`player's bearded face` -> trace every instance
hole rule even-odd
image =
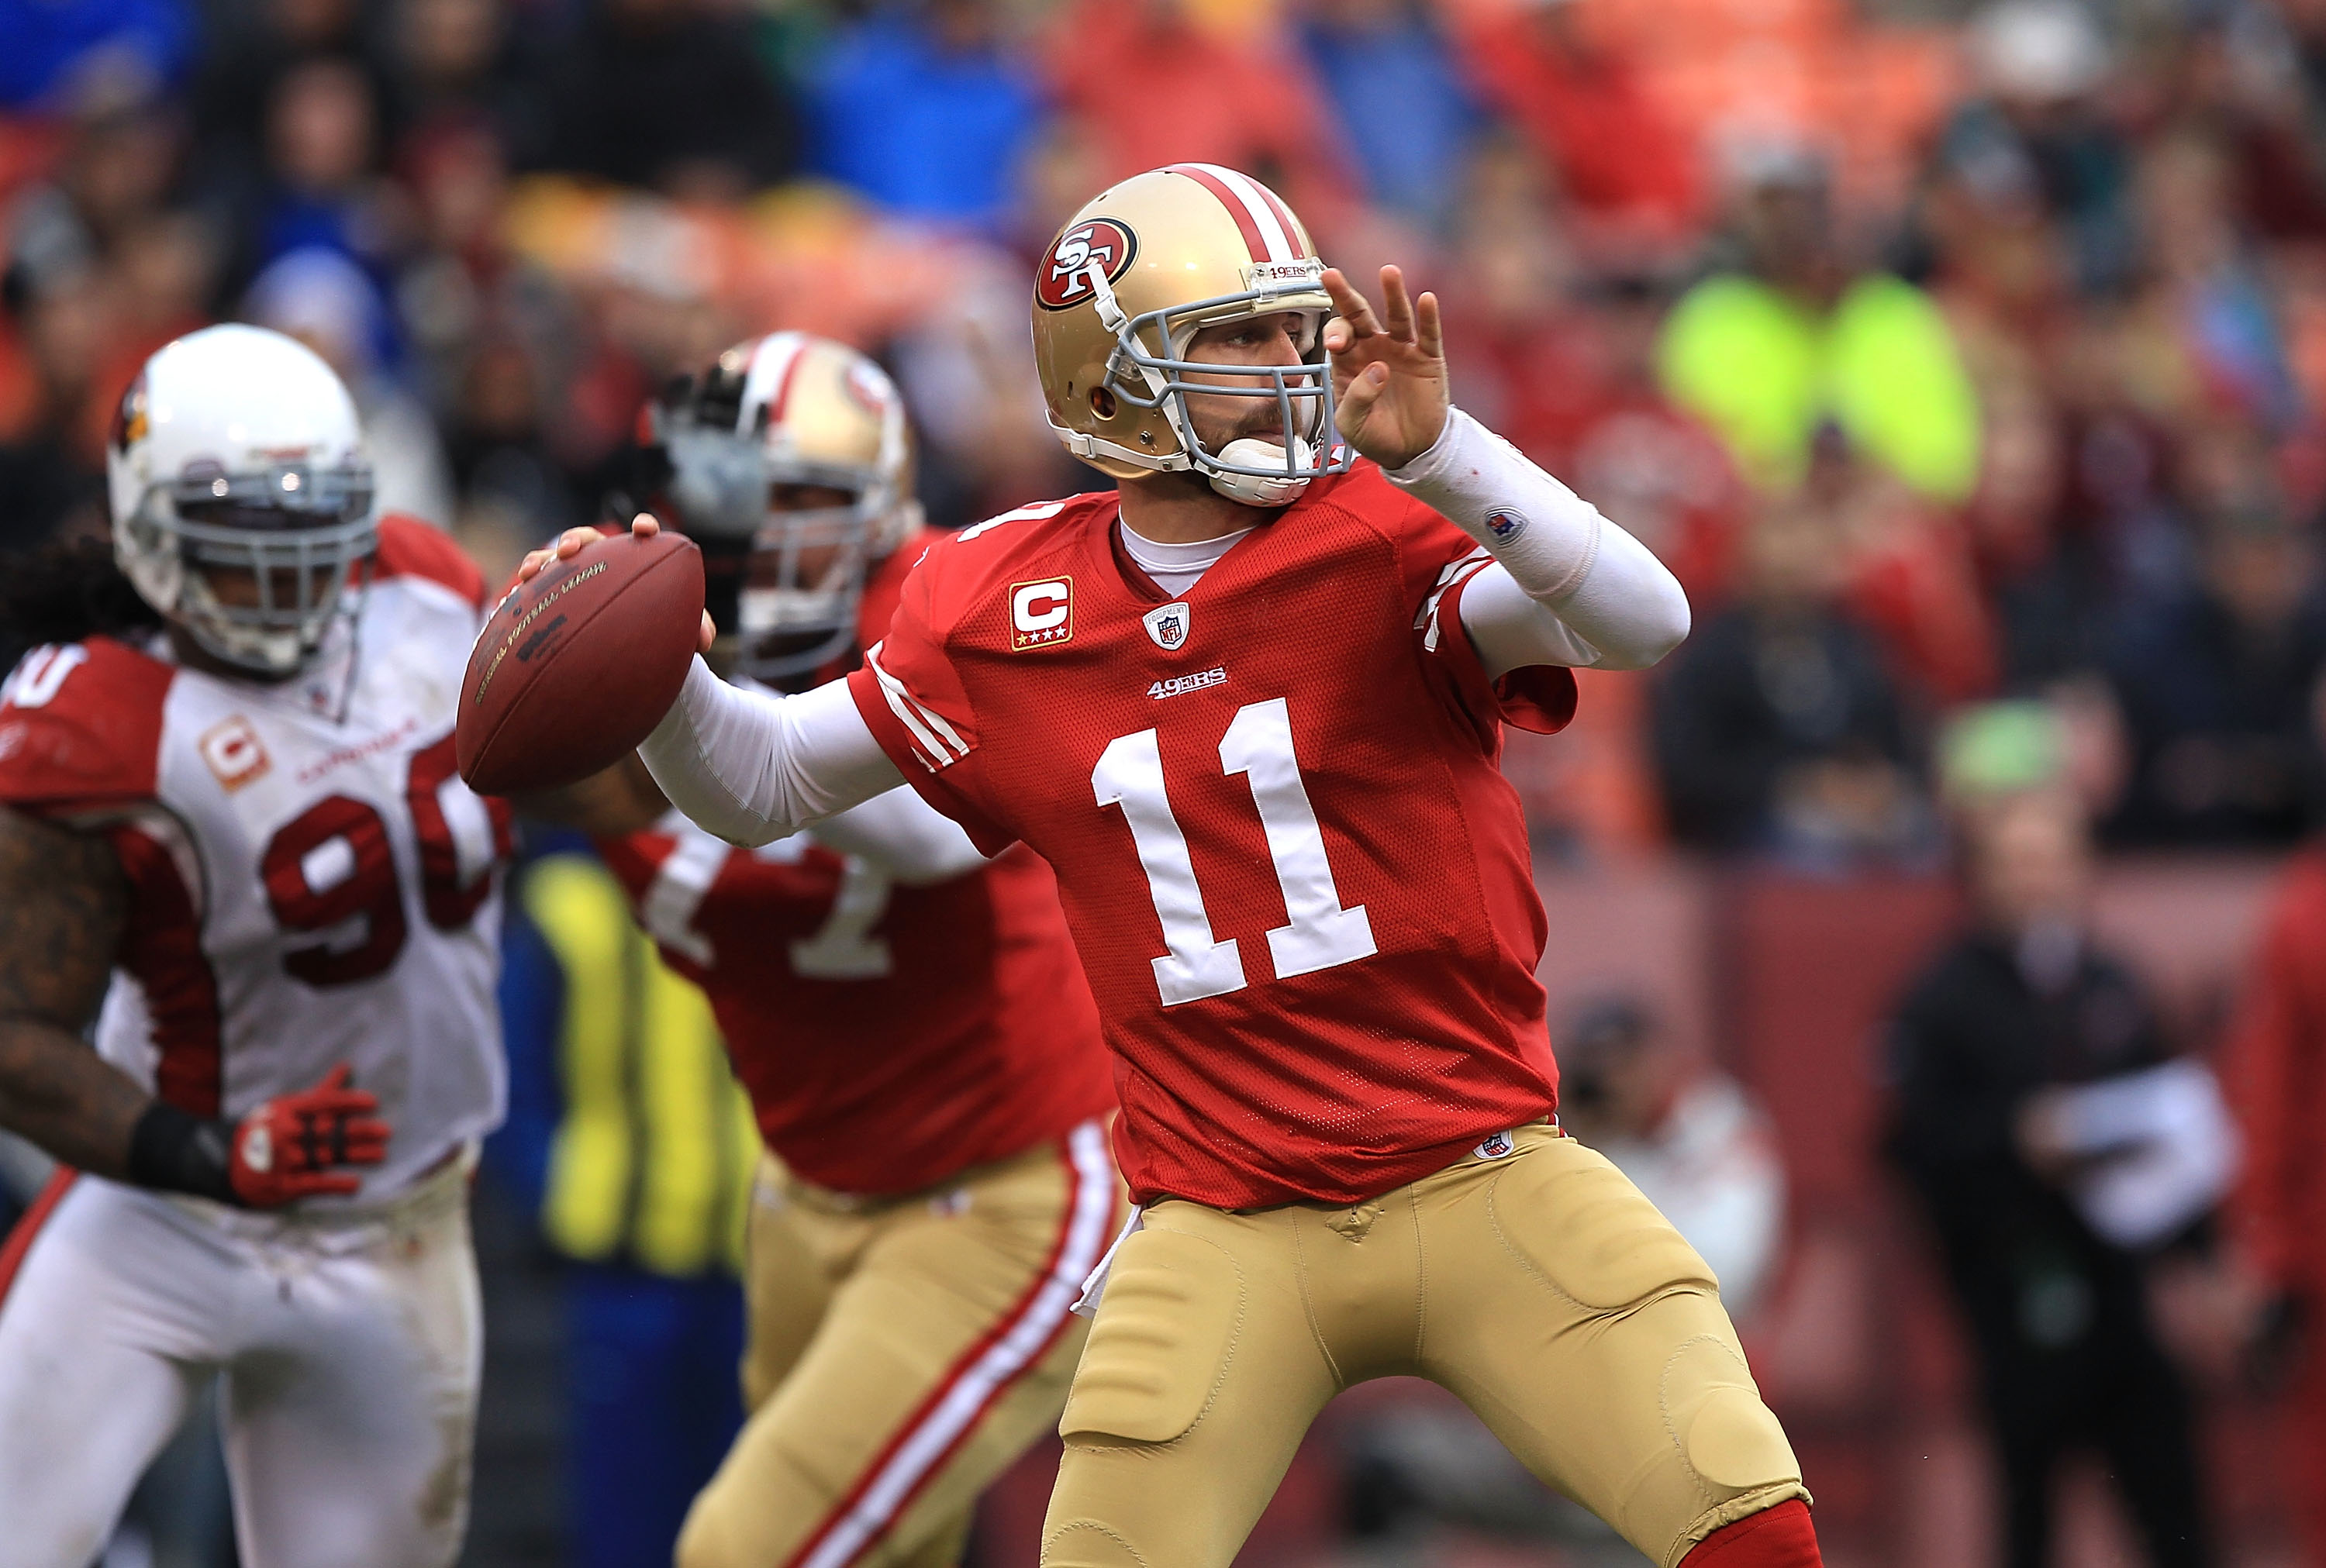
[[[1184,356],[1193,362],[1257,366],[1296,365],[1302,361],[1301,345],[1316,329],[1302,313],[1287,311],[1223,323],[1197,331]],[[1190,394],[1186,394],[1186,409],[1196,437],[1209,451],[1219,452],[1235,440],[1250,437],[1281,445],[1284,439],[1283,413],[1275,396]],[[1295,395],[1291,401],[1296,422],[1313,421],[1316,397]],[[1251,377],[1222,376],[1219,384],[1252,387]],[[1187,374],[1189,383],[1202,383],[1205,378],[1199,373]]]

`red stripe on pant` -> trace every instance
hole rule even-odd
[[[784,1568],[803,1568],[842,1524],[902,1449],[937,1410],[955,1386],[981,1362],[1037,1304],[1070,1242],[1084,1202],[1083,1174],[1074,1160],[1071,1135],[1058,1146],[1058,1157],[1066,1175],[1069,1194],[1053,1245],[1026,1290],[954,1363],[786,1563]],[[1071,1313],[1063,1311],[1039,1349],[993,1387],[943,1451],[933,1458],[866,1538],[866,1545],[884,1535],[982,1423],[984,1416],[1025,1373],[1039,1363],[1071,1323]],[[1113,1192],[1110,1183],[1106,1191],[1111,1204]]]
[[[21,1216],[0,1249],[0,1308],[4,1308],[15,1277],[32,1245],[80,1173],[68,1167],[59,1166],[29,1208]]]

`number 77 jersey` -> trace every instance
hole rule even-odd
[[[1489,561],[1451,523],[1396,490],[1363,462],[1251,532],[1180,598],[1163,594],[1119,549],[1117,497],[1101,494],[1019,509],[932,546],[913,574],[886,638],[850,678],[857,707],[909,782],[990,851],[1019,838],[1049,861],[1118,1065],[1118,1156],[1136,1199],[1177,1196],[1231,1210],[1301,1200],[1356,1202],[1439,1168],[1490,1134],[1549,1114],[1557,1093],[1536,968],[1547,933],[1517,797],[1498,769],[1503,723],[1556,730],[1574,710],[1571,673],[1542,667],[1490,682],[1456,617],[1463,588]]]

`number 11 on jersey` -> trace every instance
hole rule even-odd
[[[1279,698],[1241,707],[1218,747],[1223,774],[1247,775],[1287,909],[1288,923],[1268,932],[1274,973],[1279,979],[1321,970],[1372,955],[1377,950],[1365,906],[1343,907],[1295,754],[1286,700]],[[1091,778],[1099,807],[1120,806],[1130,832],[1164,934],[1167,952],[1152,960],[1162,1004],[1168,1007],[1235,991],[1248,984],[1237,940],[1216,941],[1197,885],[1188,847],[1169,805],[1157,730],[1152,728],[1114,739],[1103,752]]]

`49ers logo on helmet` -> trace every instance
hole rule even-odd
[[[1037,300],[1045,309],[1065,309],[1089,299],[1093,292],[1088,272],[1095,264],[1110,284],[1120,278],[1130,264],[1138,247],[1135,237],[1124,224],[1109,218],[1094,218],[1075,224],[1063,232],[1041,264],[1036,289]]]

